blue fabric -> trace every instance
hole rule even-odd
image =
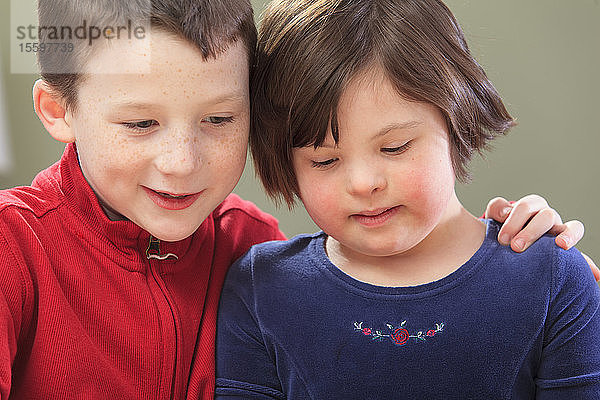
[[[455,272],[438,281],[414,287],[386,288],[360,282],[348,276],[331,264],[324,251],[325,234],[303,235],[286,242],[271,242],[255,246],[230,269],[222,295],[218,320],[216,349],[217,399],[596,399],[600,399],[600,347],[597,334],[600,330],[600,293],[588,265],[577,250],[565,251],[555,246],[552,237],[543,237],[524,253],[518,254],[498,244],[496,238],[500,225],[487,220],[487,231],[484,243],[472,258]]]

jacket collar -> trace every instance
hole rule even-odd
[[[84,177],[79,163],[75,144],[70,143],[66,147],[59,164],[58,183],[68,207],[88,229],[95,233],[106,248],[100,250],[110,254],[115,254],[119,260],[115,260],[128,269],[139,270],[138,265],[147,265],[149,259],[147,253],[153,253],[159,256],[150,258],[165,264],[175,264],[188,256],[195,256],[199,250],[200,244],[213,229],[212,214],[206,219],[194,234],[187,238],[176,242],[159,241],[159,255],[156,250],[156,243],[151,244],[151,234],[129,220],[113,221],[108,218],[96,195]],[[173,253],[177,258],[170,256],[165,258],[161,256]],[[133,263],[135,266],[127,267]]]

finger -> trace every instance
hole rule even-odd
[[[597,282],[600,281],[600,271],[591,258],[586,255],[587,254],[581,253],[589,265],[591,269],[595,279]]]
[[[555,243],[560,247],[567,250],[574,246],[580,241],[584,234],[585,229],[583,223],[574,219],[573,221],[569,221],[563,224],[557,225],[551,229],[548,233],[555,235],[559,235],[555,239]]]
[[[505,199],[501,197],[496,197],[489,201],[485,211],[484,218],[490,218],[502,223],[506,220],[512,209],[511,203]]]
[[[518,232],[522,230],[532,216],[543,209],[548,208],[548,204],[542,197],[535,195],[530,195],[523,198],[512,205],[512,211],[504,223],[499,233],[499,242],[504,245],[508,245]]]
[[[535,214],[523,229],[515,235],[511,241],[511,247],[514,251],[521,252],[525,250],[534,242],[547,232],[556,224],[561,224],[560,217],[556,211],[550,207],[546,207]]]

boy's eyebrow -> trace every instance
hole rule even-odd
[[[124,100],[126,101],[118,101],[112,104],[114,107],[122,109],[124,108],[128,109],[137,110],[153,110],[160,106],[159,104],[148,103],[132,101]],[[227,94],[221,96],[209,99],[210,100],[206,102],[210,104],[233,103],[241,103],[245,102],[245,96],[239,95]]]
[[[418,121],[414,120],[413,121],[409,121],[398,123],[392,123],[385,126],[376,133],[375,138],[380,137],[385,135],[391,131],[395,130],[410,129],[418,126],[422,124],[422,121]]]

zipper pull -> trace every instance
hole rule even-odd
[[[152,259],[165,260],[171,257],[178,259],[177,255],[172,253],[162,254],[160,252],[160,240],[151,236],[150,236],[148,248],[146,249],[146,253],[147,259]]]

